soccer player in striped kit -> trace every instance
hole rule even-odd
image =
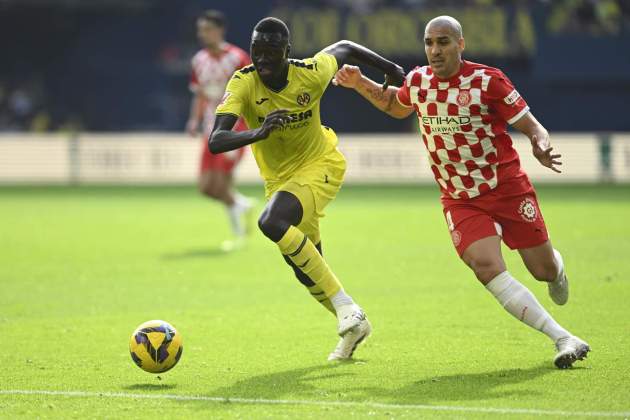
[[[197,36],[203,48],[196,53],[191,61],[192,72],[189,86],[193,96],[190,109],[190,116],[186,128],[189,134],[195,137],[202,135],[204,139],[208,137],[214,123],[215,111],[224,93],[225,88],[233,72],[251,63],[249,56],[244,50],[225,41],[226,18],[220,11],[208,10],[197,19]],[[226,208],[234,238],[223,242],[221,246],[223,250],[229,251],[242,246],[247,228],[246,219],[252,207],[251,200],[236,191],[233,184],[233,171],[243,156],[245,147],[220,155],[211,154],[204,140],[200,162],[199,191],[208,197],[222,202]],[[235,125],[233,129],[237,131],[247,130],[247,126],[241,118]],[[201,124],[201,133],[198,132]]]
[[[564,305],[568,299],[568,283],[561,254],[552,247],[534,189],[520,163],[507,130],[508,123],[530,139],[534,156],[545,166],[559,173],[560,155],[553,153],[547,130],[534,118],[525,101],[504,74],[498,69],[461,59],[465,44],[461,24],[450,16],[438,16],[427,24],[424,35],[425,50],[429,64],[409,72],[401,88],[390,87],[385,90],[378,84],[362,75],[358,67],[344,66],[335,76],[334,84],[354,89],[379,109],[395,118],[405,118],[415,111],[418,117],[422,139],[428,152],[432,171],[441,190],[444,215],[454,245],[460,257],[473,271],[477,278],[508,312],[525,324],[546,334],[556,345],[555,366],[568,369],[576,360],[582,360],[590,350],[589,345],[559,325],[541,305],[530,291],[508,272],[501,253],[501,239],[512,249],[517,249],[526,267],[537,280],[547,283],[550,296],[557,305]]]

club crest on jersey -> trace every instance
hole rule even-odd
[[[538,213],[536,206],[533,200],[528,197],[523,200],[519,205],[518,212],[523,219],[528,222],[533,222],[537,219]]]
[[[461,91],[460,91],[457,97],[457,101],[458,105],[463,107],[467,106],[471,103],[472,97],[469,91],[465,90]]]
[[[231,93],[226,91],[223,96],[220,102],[219,101],[219,105],[223,105],[227,100],[231,94]]]
[[[309,94],[306,92],[304,92],[297,96],[297,104],[301,106],[305,106],[309,104],[311,98]]]
[[[455,230],[451,232],[451,234],[452,240],[455,247],[459,246],[461,242],[462,238],[460,231],[456,230]]]

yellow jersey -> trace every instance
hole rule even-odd
[[[289,59],[288,82],[283,89],[276,91],[264,85],[253,65],[247,66],[235,72],[227,85],[224,97],[216,110],[216,114],[230,114],[243,117],[250,129],[260,127],[266,115],[277,109],[288,109],[291,120],[282,130],[273,130],[266,139],[253,143],[251,147],[262,177],[267,181],[277,181],[288,180],[295,172],[335,150],[337,143],[337,138],[331,128],[321,126],[320,111],[320,99],[338,68],[336,57],[325,52],[319,52],[314,57],[301,60]]]

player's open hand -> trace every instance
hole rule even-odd
[[[266,139],[273,130],[283,129],[286,124],[290,122],[290,118],[288,114],[289,111],[285,109],[279,109],[269,113],[266,117],[261,127],[258,128],[259,132],[259,139]]]
[[[352,89],[356,87],[360,81],[362,77],[361,71],[359,67],[346,64],[344,64],[342,68],[338,70],[333,79],[332,84],[336,86],[341,86]]]
[[[550,144],[548,136],[543,137],[545,138],[540,138],[539,139],[537,135],[533,135],[531,139],[532,146],[534,155],[539,161],[542,165],[549,168],[558,173],[562,172],[556,167],[562,165],[562,162],[560,162],[561,154],[552,154],[553,148]]]
[[[405,75],[404,69],[400,66],[395,63],[391,72],[385,75],[385,80],[382,86],[384,91],[391,85],[396,86],[400,86],[404,83]]]

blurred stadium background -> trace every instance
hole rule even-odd
[[[630,182],[630,123],[626,105],[630,91],[630,0],[569,0],[547,1],[474,0],[463,1],[425,0],[315,0],[301,3],[283,0],[224,2],[194,0],[179,2],[156,0],[0,0],[0,184],[194,183],[200,143],[184,134],[190,100],[188,85],[191,57],[198,48],[194,23],[201,10],[219,7],[229,18],[227,40],[247,50],[252,26],[262,17],[271,15],[283,18],[292,30],[293,57],[305,57],[342,38],[357,41],[400,63],[407,70],[426,63],[421,38],[425,22],[439,14],[451,14],[462,21],[467,42],[466,58],[502,68],[528,101],[534,113],[551,132],[554,143],[565,156],[565,174],[557,176],[531,161],[526,140],[516,140],[525,166],[535,181],[580,182]],[[433,182],[417,137],[415,118],[399,121],[383,115],[352,91],[330,87],[322,102],[322,120],[340,133],[341,147],[349,158],[348,182]],[[239,182],[258,182],[257,169],[250,158],[239,168]]]

